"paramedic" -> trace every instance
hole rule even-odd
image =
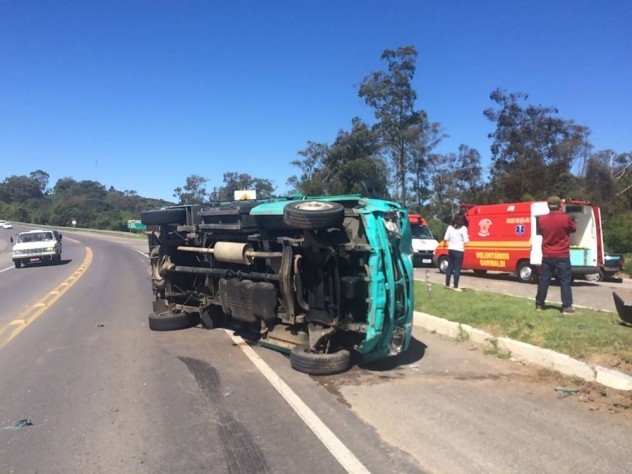
[[[460,272],[463,264],[464,252],[464,246],[469,240],[469,235],[465,218],[461,213],[454,216],[451,224],[445,232],[444,239],[447,243],[448,249],[448,258],[449,264],[446,272],[445,287],[449,288],[452,275],[454,275],[454,290],[460,292],[463,290],[459,287]]]
[[[561,212],[561,198],[552,195],[548,200],[549,214],[539,216],[537,223],[537,234],[542,235],[542,263],[536,298],[536,310],[541,311],[544,307],[549,285],[554,271],[560,286],[563,313],[574,313],[572,302],[571,282],[572,276],[570,258],[570,233],[576,232],[576,223],[567,215]]]

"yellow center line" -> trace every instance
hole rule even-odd
[[[33,322],[59,299],[67,291],[75,284],[92,263],[93,253],[90,247],[86,247],[86,255],[83,262],[75,272],[57,287],[48,293],[37,302],[8,324],[0,328],[0,348],[5,346],[23,330]],[[12,326],[18,326],[9,332],[8,329]]]

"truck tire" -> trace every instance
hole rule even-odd
[[[172,313],[167,312],[163,313],[151,313],[148,318],[149,324],[149,328],[154,331],[168,331],[184,329],[196,326],[199,322],[199,317],[200,316],[188,313]]]
[[[21,267],[21,261],[19,260],[15,260],[14,263],[16,269],[22,268]]]
[[[517,273],[518,279],[522,282],[530,283],[535,281],[537,277],[537,271],[527,261],[523,261],[518,264]]]
[[[181,224],[186,224],[186,210],[183,208],[175,208],[173,209],[151,210],[141,212],[141,220],[142,224],[147,225]]]
[[[445,274],[449,265],[449,260],[447,256],[444,255],[440,257],[439,258],[437,262],[437,266],[440,272]]]
[[[290,355],[290,360],[291,366],[294,370],[311,375],[329,375],[343,372],[347,370],[351,367],[351,356],[349,350],[342,350],[332,353],[321,354],[310,352],[306,345],[297,345],[292,348]]]
[[[284,212],[283,219],[285,224],[291,227],[303,229],[320,229],[330,227],[337,227],[341,225],[344,219],[344,207],[340,204],[335,202],[313,201],[299,201],[288,203],[284,208]]]

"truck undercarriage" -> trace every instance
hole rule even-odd
[[[290,351],[294,369],[313,374],[330,373],[347,370],[351,363],[351,352],[362,354],[366,360],[400,352],[409,344],[412,313],[412,269],[409,232],[404,211],[389,203],[373,208],[368,201],[357,199],[328,200],[251,201],[212,205],[181,206],[142,213],[141,218],[148,228],[152,283],[155,299],[149,321],[152,330],[180,329],[201,323],[205,328],[230,327],[246,337],[275,348]]]

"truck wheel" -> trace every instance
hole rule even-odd
[[[474,272],[474,274],[478,276],[486,275],[487,271],[488,270],[477,269],[472,271]]]
[[[168,331],[184,329],[196,326],[199,321],[199,317],[197,314],[183,313],[172,313],[166,312],[164,313],[151,313],[149,316],[149,328],[154,331]]]
[[[20,267],[21,269],[21,261],[19,260],[15,260],[14,262],[15,268],[19,269]]]
[[[440,272],[445,274],[447,271],[449,264],[449,260],[447,256],[440,256],[438,260],[438,268]]]
[[[300,372],[312,375],[328,375],[343,372],[349,369],[351,365],[351,358],[349,350],[342,350],[332,353],[321,354],[310,352],[306,345],[297,345],[292,348],[290,355],[290,362],[293,369]]]
[[[534,282],[537,276],[537,272],[528,262],[524,261],[518,264],[517,275],[520,281],[525,282]]]
[[[151,210],[141,212],[141,222],[146,225],[182,224],[186,224],[186,210],[183,208],[175,208],[173,209]]]
[[[299,201],[288,203],[284,208],[284,212],[283,219],[285,224],[291,227],[303,229],[319,229],[329,227],[336,227],[341,225],[344,219],[344,208],[341,204],[334,202],[312,201]]]

